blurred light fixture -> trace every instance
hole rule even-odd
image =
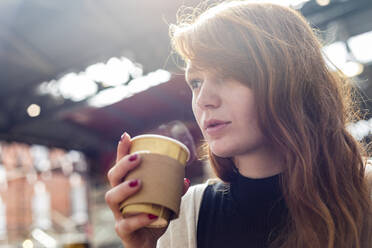
[[[31,241],[33,240],[28,239],[24,240],[24,242],[22,243],[22,247],[25,248],[33,248],[34,246],[33,242]]]
[[[71,203],[71,211],[72,215],[71,216],[75,223],[79,225],[87,224],[88,218],[87,193],[86,185],[79,174],[75,172],[76,173],[74,173],[70,175],[70,179],[71,193],[70,193],[72,205]]]
[[[104,90],[100,92],[95,96],[88,100],[89,105],[96,107],[103,107],[120,101],[133,95],[146,90],[151,87],[164,83],[169,81],[172,75],[167,71],[159,69],[159,70],[150,73],[144,76],[136,78],[130,81],[128,85],[122,85]]]
[[[127,58],[123,57],[119,58],[113,57],[108,60],[107,63],[98,63],[87,67],[84,72],[76,73],[69,73],[65,75],[58,80],[52,80],[49,82],[42,82],[37,89],[37,92],[42,95],[49,94],[56,98],[65,99],[69,99],[73,101],[82,101],[96,94],[98,90],[98,83],[104,87],[114,87],[127,84],[130,79],[135,79],[143,76],[143,70],[141,65],[133,62]]]
[[[342,66],[346,61],[347,57],[347,51],[346,46],[344,42],[339,41],[323,47],[323,51],[326,55],[325,59],[328,66],[331,70],[336,70]]]
[[[133,94],[135,94],[146,90],[149,88],[169,81],[171,74],[167,71],[159,69],[159,70],[150,73],[145,76],[137,78],[133,80],[128,84],[127,89]]]
[[[32,199],[32,216],[33,226],[41,228],[46,230],[50,228],[51,228],[52,224],[51,219],[51,198],[50,194],[46,189],[45,184],[41,181],[39,181],[34,184],[34,191]]]
[[[6,168],[2,165],[0,163],[0,192],[3,191],[7,190],[8,186],[7,172]],[[0,153],[1,155],[1,150]]]
[[[345,42],[339,41],[323,47],[323,51],[325,55],[325,59],[326,63],[330,70],[335,71],[338,69],[342,71],[347,77],[354,77],[362,73],[365,67],[354,57],[353,53]]]
[[[82,185],[83,183],[82,178],[78,173],[75,173],[71,174],[69,178],[70,184],[73,187],[78,187]]]
[[[360,141],[372,133],[372,118],[368,120],[361,120],[355,123],[350,123],[347,125],[347,129],[350,134],[357,140]]]
[[[112,58],[110,59],[109,59],[106,65],[107,70],[106,79],[106,80],[102,82],[106,85],[110,86],[114,86],[119,85],[125,83],[129,80],[129,67],[133,66],[133,62],[132,64],[127,58],[124,63],[119,58]],[[126,62],[129,61],[126,65]]]
[[[6,211],[7,213],[6,206],[6,205],[1,196],[0,197],[0,240],[6,240],[7,238],[7,216]]]
[[[347,42],[350,49],[356,59],[362,63],[368,63],[372,62],[372,51],[371,47],[372,41],[372,31],[370,31],[365,33],[351,37],[349,38]]]
[[[344,63],[341,68],[340,68],[343,73],[348,77],[354,77],[362,73],[364,69],[364,68],[363,64],[359,63],[355,61],[348,61]]]
[[[35,169],[39,171],[43,172],[47,171],[51,169],[51,163],[49,157],[49,150],[46,146],[38,145],[31,145],[30,150],[32,156]]]
[[[128,59],[124,57],[119,58],[113,57],[108,60],[106,64],[102,63],[98,63],[90,66],[85,70],[86,74],[91,80],[102,83],[105,87],[112,86],[117,86],[126,83],[130,78],[130,77],[134,78],[142,76],[143,71],[140,65],[134,63]]]
[[[34,239],[41,243],[44,247],[49,248],[53,248],[57,247],[57,241],[52,237],[40,229],[37,228],[33,230],[31,234]]]
[[[98,63],[96,64],[90,65],[90,66],[86,68],[85,72],[88,78],[94,81],[103,82],[105,81],[106,67],[104,63]]]
[[[80,152],[75,150],[71,150],[65,155],[70,164],[74,164],[73,165],[74,170],[81,172],[86,172],[88,169],[88,165],[86,161],[86,159],[83,153]]]
[[[362,73],[364,69],[364,65],[357,61],[349,46],[347,42],[345,42],[345,45],[347,52],[346,62],[343,65],[341,69],[343,72],[347,77],[353,77],[357,76]]]
[[[104,90],[100,92],[95,96],[88,100],[88,104],[94,107],[102,107],[113,104],[120,101],[125,98],[132,96],[132,93],[127,90],[127,87],[121,86],[117,86],[117,87]]]
[[[53,80],[49,82],[44,82],[39,85],[37,89],[37,93],[44,95],[49,94],[55,97],[61,96],[60,95],[56,86],[55,88],[56,82],[56,80]]]
[[[321,6],[326,6],[330,4],[330,0],[316,0],[316,3]]]
[[[69,73],[64,76],[57,82],[57,86],[60,92],[63,96],[65,98],[70,99],[74,101],[79,101],[83,100],[88,97],[93,95],[97,92],[98,88],[97,84],[87,77],[85,73],[78,73],[80,74],[73,73]]]
[[[34,170],[29,171],[26,175],[26,179],[28,183],[32,185],[37,181],[38,177],[37,172]]]
[[[30,117],[36,117],[40,115],[40,113],[41,109],[39,105],[35,104],[31,104],[27,109],[27,112]]]

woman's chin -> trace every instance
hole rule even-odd
[[[226,148],[224,149],[219,149],[215,147],[211,146],[210,145],[210,149],[213,154],[219,157],[224,158],[232,157],[232,152],[227,150]]]

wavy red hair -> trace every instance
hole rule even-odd
[[[259,124],[270,144],[285,157],[285,169],[281,176],[281,185],[289,213],[287,225],[276,239],[272,241],[272,247],[329,247],[345,247],[368,248],[372,243],[371,200],[366,181],[361,145],[346,131],[346,124],[355,118],[356,111],[350,82],[338,74],[329,71],[323,57],[319,40],[303,16],[293,9],[273,4],[238,1],[219,4],[200,14],[198,10],[180,17],[177,25],[171,25],[170,30],[173,48],[185,61],[189,61],[201,68],[217,70],[220,74],[232,77],[244,83],[254,91],[257,102]],[[229,158],[221,158],[209,153],[211,164],[219,178],[227,182],[232,180],[234,166]]]

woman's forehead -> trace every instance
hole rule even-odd
[[[194,66],[190,64],[190,65],[187,66],[185,72],[185,76],[186,80],[187,80],[193,77],[206,77],[225,77],[228,75],[224,71],[219,68],[211,67],[213,66],[205,67],[195,66],[195,63]]]
[[[202,71],[202,70],[194,65],[190,62],[189,61],[186,65],[186,67],[185,72],[186,76],[198,73],[198,72]],[[204,69],[203,71],[205,71]]]
[[[186,67],[185,72],[189,74],[202,73],[200,72],[207,73],[211,73],[215,70],[211,67],[213,66],[206,66],[208,65],[201,66],[200,64],[193,62],[189,61],[186,63]]]
[[[201,70],[196,69],[198,68],[193,67],[188,64],[186,67],[185,73],[188,74],[192,74],[197,72]]]

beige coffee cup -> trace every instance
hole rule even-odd
[[[130,197],[120,205],[120,210],[125,218],[142,213],[146,213],[155,215],[159,217],[155,222],[151,223],[148,227],[158,228],[167,226],[170,220],[177,218],[179,213],[181,198],[184,186],[183,181],[185,174],[185,167],[190,155],[188,148],[180,142],[174,139],[165,136],[148,134],[134,137],[131,141],[130,154],[135,153],[139,153],[141,157],[141,161],[140,165],[126,176],[125,180],[140,179],[142,183],[140,191]]]

